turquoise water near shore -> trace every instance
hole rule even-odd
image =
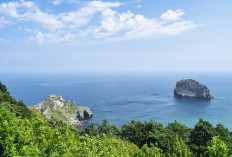
[[[44,75],[8,74],[0,74],[0,81],[6,85],[12,96],[19,100],[23,100],[25,104],[29,106],[34,105],[42,101],[50,94],[57,94],[61,95],[66,99],[74,101],[78,105],[89,106],[94,114],[94,117],[87,123],[96,122],[101,123],[103,119],[107,119],[109,123],[119,126],[132,120],[136,120],[145,121],[152,120],[163,123],[165,125],[176,120],[188,126],[193,127],[196,122],[201,118],[208,120],[215,125],[220,122],[225,126],[232,130],[232,73],[160,73],[144,74],[100,74],[52,75]],[[185,78],[190,78],[198,80],[199,82],[208,86],[214,98],[210,101],[191,100],[181,99],[177,99],[173,97],[173,89],[174,91],[176,81]]]

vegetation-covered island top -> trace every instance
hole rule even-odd
[[[88,107],[78,106],[75,105],[75,103],[69,100],[65,100],[62,96],[57,96],[54,94],[50,94],[49,97],[42,102],[32,107],[38,110],[42,113],[42,115],[49,119],[54,119],[57,121],[61,121],[67,124],[73,125],[73,126],[77,127],[81,126],[84,121],[89,118],[93,116],[92,112],[91,111]]]

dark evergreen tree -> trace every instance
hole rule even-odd
[[[133,120],[129,123],[122,126],[121,129],[121,137],[134,143],[140,147],[140,148],[145,144],[149,144],[147,145],[151,144],[149,143],[158,144],[157,146],[165,151],[168,149],[168,144],[171,139],[173,139],[173,135],[171,131],[165,127],[160,123],[157,123],[153,121],[143,122]]]
[[[194,128],[191,132],[190,137],[190,146],[191,150],[199,156],[201,154],[202,154],[207,151],[207,144],[215,135],[215,129],[212,125],[212,124],[207,121],[200,119],[198,123],[196,124]]]
[[[184,142],[187,143],[189,142],[189,137],[192,129],[182,124],[177,122],[176,120],[175,122],[171,123],[168,124],[167,128],[171,130],[171,132],[175,135],[172,137],[177,137],[175,136],[181,137]]]
[[[9,95],[9,93],[5,85],[0,82],[0,91],[3,93],[8,93]]]
[[[231,156],[232,152],[232,137],[229,130],[226,128],[220,123],[218,124],[217,125],[215,129],[216,131],[216,136],[220,137],[218,138],[225,142],[228,147],[229,153]]]

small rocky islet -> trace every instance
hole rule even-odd
[[[76,106],[75,103],[69,100],[66,100],[61,97],[63,96],[57,96],[55,94],[49,95],[45,100],[38,104],[31,107],[40,111],[42,115],[49,119],[53,118],[58,121],[61,121],[67,124],[72,125],[77,128],[79,127],[90,118],[94,115],[93,114],[89,108],[89,107],[80,106]]]
[[[206,86],[201,84],[197,81],[192,79],[185,79],[183,80],[177,81],[176,86],[176,88],[174,90],[174,96],[178,98],[191,98],[198,99],[211,100],[213,97],[210,92],[209,88]]]

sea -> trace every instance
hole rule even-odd
[[[0,82],[6,85],[11,95],[18,100],[22,100],[26,105],[31,106],[39,103],[48,97],[49,94],[54,94],[61,95],[64,99],[74,101],[79,106],[85,106],[90,108],[94,115],[85,125],[85,126],[93,122],[96,123],[101,123],[104,119],[108,120],[109,124],[120,126],[133,120],[144,121],[152,120],[161,123],[166,126],[171,122],[177,121],[187,126],[192,127],[198,122],[200,118],[208,121],[214,125],[221,123],[232,131],[232,73],[173,73],[160,73],[111,73],[105,74],[101,73],[85,74],[87,73],[77,74],[0,74]],[[183,79],[187,79],[189,78],[194,79],[205,85],[209,88],[213,97],[215,98],[209,101],[199,100],[179,99],[175,98],[173,92],[177,81]]]

